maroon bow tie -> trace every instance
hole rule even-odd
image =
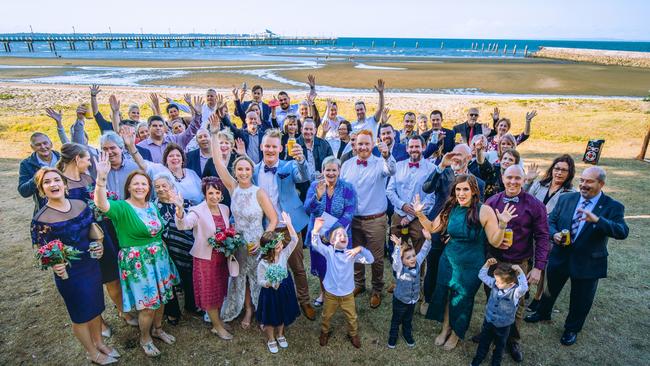
[[[368,162],[366,161],[368,160],[365,160],[357,159],[357,165],[364,165],[362,166],[367,167]]]
[[[409,168],[419,168],[419,162],[409,162],[408,165]]]

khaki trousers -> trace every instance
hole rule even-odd
[[[324,294],[324,302],[322,312],[321,332],[325,333],[329,333],[330,320],[337,310],[340,307],[345,317],[348,328],[348,334],[353,337],[358,335],[358,325],[354,294],[351,293],[345,296],[337,296],[325,291]]]
[[[384,265],[383,259],[387,228],[387,218],[385,214],[380,217],[368,220],[362,220],[355,217],[352,222],[352,237],[353,247],[364,246],[370,251],[374,258],[374,262],[371,264],[372,276],[372,293],[382,294],[384,283],[383,279]],[[357,263],[355,263],[355,286],[358,288],[365,288],[366,277],[365,276],[365,265]]]

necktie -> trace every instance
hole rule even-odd
[[[470,126],[469,129],[469,135],[467,143],[470,144],[473,138],[474,134],[474,126]]]
[[[273,174],[275,174],[277,171],[277,167],[269,167],[265,165],[264,167],[264,171],[265,173],[270,172]]]
[[[576,237],[578,233],[578,229],[580,225],[580,219],[583,215],[582,213],[577,210],[576,210],[575,214],[572,220],[571,227],[571,241],[574,242]],[[580,207],[583,210],[591,203],[590,200],[586,199],[582,203]]]
[[[409,162],[408,165],[409,168],[419,168],[419,162]]]
[[[503,203],[505,204],[510,202],[514,203],[518,203],[519,201],[519,196],[511,197],[510,198],[505,196],[503,198]]]
[[[368,162],[366,161],[368,160],[365,160],[357,159],[357,165],[364,165],[362,166],[367,167]]]

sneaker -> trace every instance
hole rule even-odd
[[[412,336],[413,335],[409,335],[408,337],[405,335],[403,335],[403,338],[409,348],[414,348],[416,345],[415,341]]]
[[[288,343],[285,337],[283,336],[276,338],[276,340],[281,348],[288,348]]]
[[[278,353],[278,343],[275,341],[268,341],[267,344],[267,346],[269,350],[272,354],[274,354]]]
[[[211,321],[207,312],[205,312],[203,316],[203,321],[207,323],[211,323]]]
[[[396,344],[397,340],[398,339],[390,337],[392,338],[389,338],[387,346],[390,349],[394,349],[396,348]]]

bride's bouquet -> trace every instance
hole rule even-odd
[[[246,245],[246,241],[244,239],[241,233],[238,233],[233,227],[229,227],[228,229],[222,230],[218,228],[214,236],[208,239],[208,243],[216,250],[222,253],[227,257],[233,256],[236,251],[240,248]]]
[[[65,245],[59,240],[52,240],[38,249],[35,254],[35,257],[41,269],[45,270],[58,264],[70,265],[72,260],[79,260],[81,252],[73,247]],[[67,271],[60,277],[64,280],[68,278]]]

